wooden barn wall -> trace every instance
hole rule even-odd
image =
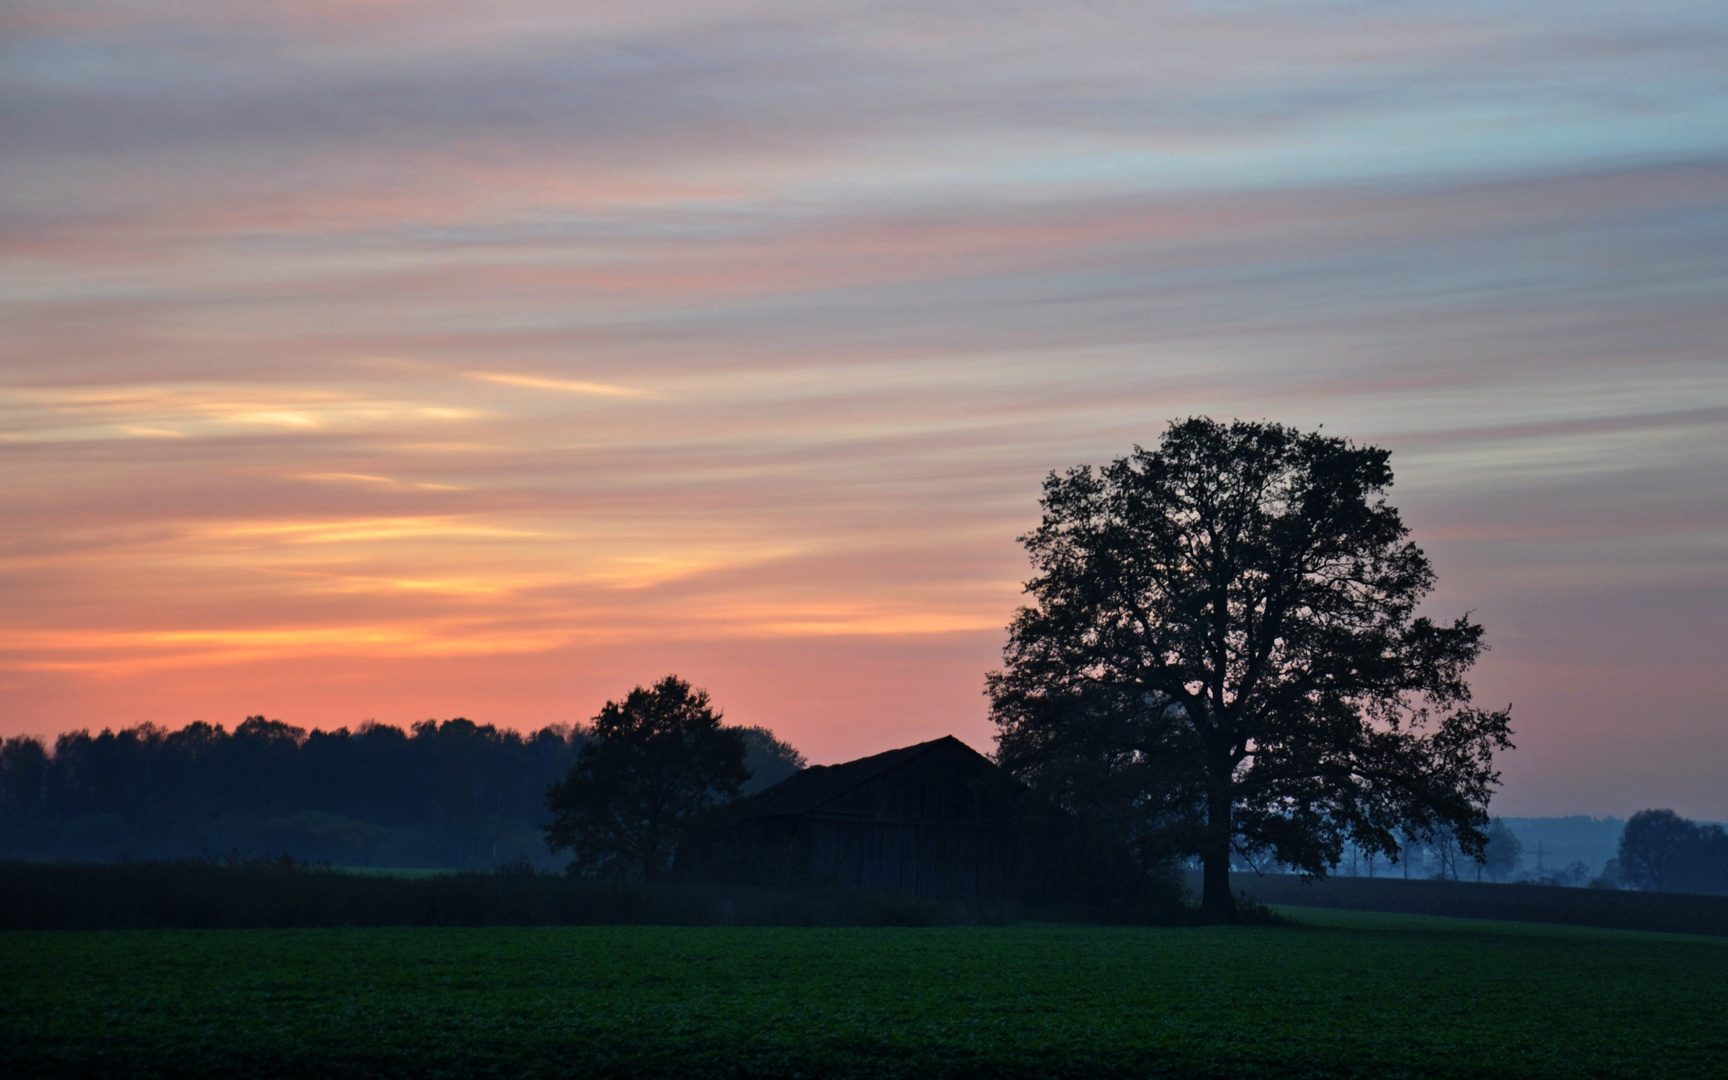
[[[805,812],[748,817],[702,840],[681,858],[681,870],[696,877],[770,885],[842,885],[906,892],[929,897],[955,896],[970,899],[1034,899],[1061,887],[1045,869],[1062,847],[1053,820],[1028,814],[1025,788],[988,761],[962,749],[939,749],[840,793]]]
[[[1023,844],[1013,821],[1021,791],[1014,781],[969,753],[934,753],[868,782],[797,818],[757,822],[758,868],[770,879],[785,883],[820,883],[903,891],[931,897],[956,896],[981,900],[1022,892]]]
[[[796,857],[800,878],[827,883],[902,891],[933,897],[956,896],[975,899],[1002,896],[1015,891],[1019,880],[1020,854],[1018,838],[1010,829],[954,823],[868,822],[815,818],[802,823]]]

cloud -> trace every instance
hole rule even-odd
[[[452,485],[397,480],[389,477],[355,473],[337,473],[313,473],[301,474],[301,478],[309,480],[342,483],[355,483],[380,486],[396,490],[453,491],[463,490],[458,486]]]
[[[646,392],[626,387],[591,382],[516,374],[477,372],[469,372],[466,377],[478,380],[508,386],[546,390],[583,396],[632,398],[649,396]]]
[[[675,669],[701,678],[821,757],[954,730],[987,740],[979,687],[1028,570],[1013,539],[1036,521],[1038,481],[1050,469],[1110,459],[1188,413],[1279,419],[1391,447],[1401,507],[1442,569],[1436,612],[1477,611],[1495,643],[1482,686],[1518,702],[1521,754],[1612,775],[1625,741],[1573,748],[1572,725],[1606,729],[1620,705],[1576,696],[1554,650],[1579,652],[1668,731],[1700,730],[1699,703],[1728,692],[1705,664],[1658,665],[1717,632],[1696,604],[1626,623],[1630,595],[1724,588],[1720,479],[1727,464],[1728,100],[1716,71],[1728,25],[1717,6],[1686,4],[1070,4],[688,3],[30,3],[7,7],[0,126],[0,428],[9,526],[0,536],[5,724],[43,730],[70,715],[181,721],[174,708],[348,720],[385,707],[490,715],[523,724],[588,716],[599,697]],[[1542,801],[1568,787],[1516,756],[1507,768],[1527,810],[1636,810]],[[1701,786],[1693,814],[1728,814]]]

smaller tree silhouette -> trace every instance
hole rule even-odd
[[[749,775],[741,790],[742,795],[752,795],[776,784],[805,768],[808,764],[804,755],[789,744],[777,738],[770,729],[759,726],[738,727],[745,744],[745,764]]]
[[[588,741],[568,775],[548,788],[547,807],[553,815],[544,835],[553,852],[569,848],[574,855],[571,873],[655,878],[667,872],[690,820],[718,803],[736,797],[749,774],[745,764],[745,738],[739,729],[721,726],[721,714],[711,707],[708,693],[670,674],[650,688],[635,687],[622,702],[608,701],[593,721]]]
[[[1620,876],[1635,888],[1665,890],[1675,889],[1694,841],[1696,826],[1669,809],[1639,811],[1628,821],[1618,846]]]
[[[1663,808],[1639,811],[1628,820],[1619,842],[1617,871],[1619,880],[1638,889],[1690,892],[1728,893],[1728,832],[1719,825],[1696,823]]]
[[[1503,819],[1497,817],[1492,819],[1486,832],[1487,842],[1484,848],[1483,859],[1479,866],[1479,874],[1484,871],[1491,880],[1498,882],[1508,879],[1519,869],[1522,859],[1522,841]]]

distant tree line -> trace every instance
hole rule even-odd
[[[1721,825],[1692,822],[1667,809],[1650,809],[1635,814],[1628,820],[1620,840],[1615,871],[1619,884],[1635,888],[1671,892],[1728,893],[1728,832]]]
[[[1439,880],[1516,881],[1532,884],[1687,893],[1728,894],[1728,831],[1722,825],[1688,820],[1668,809],[1653,809],[1637,812],[1627,821],[1619,839],[1617,857],[1609,860],[1598,875],[1582,860],[1554,869],[1521,870],[1525,848],[1506,821],[1494,817],[1486,830],[1487,840],[1481,861],[1463,857],[1454,839],[1443,831],[1428,839],[1406,837],[1399,867],[1389,868],[1367,852],[1351,850],[1339,868],[1345,877],[1375,877],[1382,873]]]
[[[323,732],[253,715],[231,730],[199,721],[174,731],[155,725],[63,733],[50,746],[28,735],[0,741],[0,857],[40,859],[117,859],[279,854],[340,865],[488,868],[518,858],[546,864],[547,788],[566,777],[591,739],[585,728],[556,725],[525,734],[460,718],[399,727],[378,723]],[[740,728],[752,790],[789,775],[804,763],[798,753],[762,728]]]
[[[1428,837],[1412,832],[1400,833],[1396,859],[1352,845],[1332,871],[1340,876],[1373,878],[1383,876],[1450,881],[1505,882],[1513,879],[1522,864],[1523,844],[1503,818],[1493,817],[1483,831],[1485,839],[1479,858],[1467,855],[1451,830],[1441,827]],[[1262,870],[1290,871],[1289,867],[1260,866]]]

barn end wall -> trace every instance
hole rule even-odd
[[[1035,856],[1044,832],[1024,819],[1027,790],[989,761],[952,739],[880,773],[824,796],[802,809],[746,816],[723,831],[706,850],[700,865],[706,876],[768,885],[857,887],[909,893],[932,898],[957,897],[974,901],[1021,898],[1043,891],[1032,868],[1043,862]]]
[[[1009,828],[955,823],[873,822],[815,819],[805,822],[801,839],[807,861],[802,878],[835,884],[901,891],[928,897],[958,897],[975,900],[1003,897],[1019,893],[1022,865],[1021,839]]]

